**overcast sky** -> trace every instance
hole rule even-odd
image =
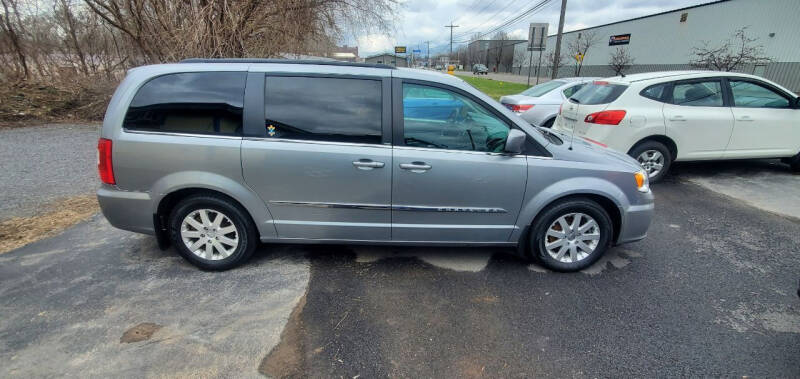
[[[460,27],[454,29],[454,41],[468,40],[474,33],[484,33],[524,12],[544,0],[405,0],[400,9],[396,33],[390,35],[370,34],[356,37],[360,56],[364,57],[378,53],[392,51],[395,45],[406,45],[409,50],[419,48],[424,55],[426,51],[424,41],[430,40],[431,54],[448,51],[449,47],[449,29],[444,27],[452,22]],[[708,0],[568,0],[565,25],[565,31],[579,29],[661,12],[698,4],[712,2]],[[549,0],[539,11],[529,15],[502,29],[520,39],[527,39],[528,24],[532,22],[546,22],[550,24],[549,33],[554,34],[557,28],[561,0]],[[483,38],[489,39],[493,33]]]

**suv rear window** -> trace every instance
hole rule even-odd
[[[154,78],[143,85],[134,97],[126,114],[123,124],[124,128],[131,130],[140,130],[219,135],[241,135],[242,127],[242,114],[246,72],[197,72],[169,74]]]
[[[624,85],[617,84],[613,84],[606,82],[596,81],[588,84],[571,96],[570,99],[577,103],[587,105],[605,104],[610,103],[617,99],[628,87]]]
[[[380,144],[382,134],[382,85],[380,80],[364,79],[268,76],[266,80],[265,103],[265,121],[269,137],[307,140]]]

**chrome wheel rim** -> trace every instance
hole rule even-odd
[[[583,213],[569,213],[558,218],[548,227],[545,239],[545,248],[548,254],[554,259],[563,263],[575,263],[587,258],[597,249],[601,235],[599,225],[591,216]]]
[[[638,161],[643,168],[648,174],[649,177],[651,178],[659,174],[663,168],[665,159],[663,154],[656,150],[646,150],[640,154],[637,158]]]
[[[188,214],[182,222],[180,232],[182,240],[188,249],[197,257],[208,260],[219,260],[227,258],[235,251],[239,244],[239,232],[229,217],[218,211],[209,209],[198,209]]]

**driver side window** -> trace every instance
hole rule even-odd
[[[403,83],[403,141],[406,146],[488,152],[503,152],[509,130],[509,126],[486,109],[481,105],[466,97],[451,91],[435,87]]]

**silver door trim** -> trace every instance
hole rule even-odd
[[[453,212],[476,213],[508,213],[504,208],[484,207],[464,207],[442,206],[418,206],[396,205],[370,204],[348,203],[314,202],[286,201],[270,200],[269,204],[280,205],[300,206],[324,208],[353,209],[376,210],[411,211],[428,212],[442,212],[449,213]]]
[[[383,143],[372,144],[364,143],[338,142],[334,141],[305,140],[297,139],[278,138],[270,137],[262,137],[246,136],[243,140],[256,141],[269,141],[291,143],[313,144],[322,145],[342,146],[363,147],[377,147],[391,149],[393,146]]]
[[[222,135],[209,134],[193,133],[170,132],[168,131],[160,131],[138,130],[124,128],[123,132],[131,134],[159,135],[170,136],[189,137],[222,139],[241,140],[244,138],[240,136]]]

